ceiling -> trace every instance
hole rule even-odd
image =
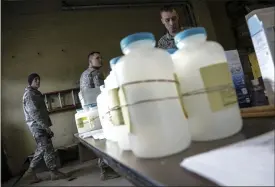
[[[98,4],[115,4],[128,3],[126,4],[133,3],[161,3],[165,2],[168,3],[179,2],[183,2],[179,0],[114,0],[116,1],[112,0],[55,0],[53,1],[59,2],[63,2],[70,5],[77,6],[93,5]],[[38,2],[49,1],[47,0],[3,0],[1,1],[8,2],[16,2],[20,1],[29,2]],[[54,0],[50,0],[52,1]]]
[[[165,2],[172,2],[174,1],[164,0],[115,0],[117,1],[111,0],[62,0],[65,2],[69,4],[76,5],[86,5],[103,4],[115,4],[128,3],[126,4],[131,3],[148,3]]]
[[[103,7],[108,8],[120,6],[126,6],[124,7],[133,6],[145,6],[161,4],[165,3],[170,4],[184,4],[187,0],[2,0],[5,8],[1,8],[7,13],[12,14],[26,14],[41,13],[50,11],[63,10],[76,10],[80,9],[81,10],[86,9]]]

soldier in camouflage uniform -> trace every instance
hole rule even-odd
[[[164,6],[160,11],[161,19],[162,24],[164,25],[167,31],[167,33],[163,36],[162,36],[158,42],[158,47],[164,49],[166,49],[177,48],[175,44],[174,37],[176,34],[182,30],[184,29],[179,26],[179,17],[176,11],[173,7],[168,6]]]
[[[80,78],[80,87],[81,91],[85,89],[86,88],[93,88],[98,87],[104,84],[104,77],[100,69],[102,65],[101,64],[102,61],[101,56],[99,52],[93,52],[88,55],[89,66],[82,74]]]
[[[23,180],[27,181],[29,184],[32,183],[40,182],[41,180],[37,178],[35,170],[40,162],[44,159],[45,163],[49,170],[51,175],[51,180],[56,180],[68,177],[62,173],[57,170],[55,153],[53,145],[51,139],[54,135],[49,126],[53,126],[50,118],[45,104],[44,99],[41,93],[38,89],[40,86],[40,78],[38,74],[34,73],[28,76],[28,80],[29,86],[25,90],[23,97],[23,108],[26,122],[36,142],[37,146],[34,156],[30,164],[29,169],[24,173]]]
[[[82,74],[80,78],[80,90],[82,91],[86,88],[93,88],[98,87],[104,84],[104,77],[101,71],[100,70],[102,66],[102,59],[100,53],[101,52],[91,52],[88,56],[88,60],[89,64],[88,69],[85,70]],[[100,158],[98,160],[98,165],[100,169],[101,173],[100,179],[104,180],[119,177],[119,175],[112,170],[106,163],[107,162]]]

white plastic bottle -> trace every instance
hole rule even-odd
[[[89,119],[87,115],[87,112],[82,109],[78,109],[76,114],[75,115],[76,126],[78,131],[79,134],[80,132],[80,134],[91,130],[92,128],[91,124],[90,123]]]
[[[105,116],[105,128],[104,132],[106,135],[106,139],[116,142],[118,141],[118,134],[116,131],[115,127],[122,124],[123,122],[123,118],[121,112],[118,110],[114,110],[115,108],[119,106],[118,89],[119,86],[114,72],[112,69],[109,74],[104,81],[105,83],[106,99],[106,103],[108,107],[107,115],[106,113]],[[111,68],[113,69],[115,60],[116,59],[112,59],[110,62]]]
[[[88,107],[88,111],[86,112],[90,123],[92,128],[91,130],[97,130],[102,128],[99,117],[98,109],[97,104],[90,104]]]
[[[232,81],[231,74],[229,71],[227,62],[224,50],[222,46],[216,42],[210,41],[206,41],[207,35],[205,29],[201,27],[186,30],[177,34],[175,37],[176,44],[179,50],[173,54],[173,59],[176,73],[179,80],[183,97],[183,102],[188,114],[188,121],[192,138],[194,141],[206,141],[224,138],[232,135],[240,131],[242,127],[242,120],[234,87]]]
[[[99,118],[101,122],[101,124],[103,123],[104,109],[104,105],[105,107],[104,103],[105,99],[102,97],[104,97],[103,93],[105,88],[104,89],[104,85],[103,85],[99,87],[101,88],[100,89],[101,93],[98,95],[97,100],[97,104],[98,108]]]
[[[113,111],[111,109],[111,115],[114,126],[114,131],[116,134],[117,142],[121,150],[126,151],[127,151],[131,150],[130,146],[129,137],[129,130],[128,126],[124,124],[123,116],[122,112],[123,111],[119,108],[118,109]],[[109,90],[109,97],[111,94],[113,98],[111,102],[112,104],[112,108],[114,108],[120,107],[120,102],[118,94],[119,84],[118,86],[118,81],[116,73],[116,66],[119,62],[119,59],[122,57],[115,57],[117,58],[113,58],[110,62],[110,65],[112,69],[112,74],[114,77],[116,81],[116,88],[112,89],[114,90]]]
[[[137,157],[146,158],[154,158],[166,156],[180,152],[187,148],[190,144],[190,136],[186,119],[184,115],[180,101],[178,97],[177,87],[175,83],[174,71],[172,59],[166,51],[162,49],[154,48],[155,44],[155,37],[150,33],[138,33],[128,36],[121,41],[121,49],[125,55],[121,58],[116,66],[116,71],[120,86],[120,98],[122,109],[126,109],[128,113],[128,117],[123,115],[125,124],[130,126],[130,145],[133,152]]]
[[[106,130],[103,130],[106,135],[106,139],[111,140],[109,141],[117,142],[116,133],[114,131],[114,124],[112,123],[110,110],[109,105],[110,102],[109,91],[110,90],[113,88],[113,83],[112,85],[113,79],[112,81],[112,76],[109,74],[104,81],[105,85],[105,92],[106,96],[105,101],[108,109],[104,116],[105,120],[106,120],[105,123]]]
[[[99,117],[104,134],[104,135],[107,140],[111,140],[112,139],[110,134],[112,126],[112,124],[110,124],[109,116],[108,99],[108,93],[104,87],[105,86],[100,86],[101,92],[98,96],[97,98],[97,102]]]
[[[109,103],[108,101],[110,111],[111,121],[115,126],[123,125],[124,124],[122,114],[120,108],[118,108],[120,105],[119,101],[118,92],[119,87],[115,71],[115,66],[118,61],[119,61],[120,57],[117,57],[110,60],[110,62],[111,69],[112,69],[109,75],[109,87],[108,91]]]

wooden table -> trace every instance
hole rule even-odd
[[[244,126],[241,132],[231,137],[220,140],[208,142],[193,142],[190,147],[190,148],[180,153],[167,157],[155,159],[140,159],[135,157],[131,151],[125,152],[120,150],[116,143],[104,140],[95,140],[92,138],[82,139],[76,134],[75,136],[86,146],[91,149],[100,157],[104,158],[113,169],[121,175],[137,186],[209,186],[216,185],[215,184],[203,178],[180,167],[180,163],[184,158],[207,151],[240,141],[246,139],[256,136],[275,129],[275,117],[268,118],[252,118],[244,119]]]

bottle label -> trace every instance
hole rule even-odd
[[[118,92],[119,88],[115,88],[108,91],[109,98],[111,98],[109,104],[111,119],[112,123],[116,126],[117,125],[122,125],[124,124],[122,112],[120,108],[120,102]]]
[[[231,75],[228,68],[228,64],[225,62],[208,66],[201,68],[200,67],[200,72],[203,83],[204,83],[205,91],[207,95],[211,109],[214,112],[219,111],[237,104],[237,98],[235,90],[233,84]]]
[[[84,124],[88,122],[89,122],[87,117],[81,117],[83,118],[78,118],[77,121],[77,127],[80,128],[84,128]]]
[[[124,86],[121,86],[119,89],[118,93],[120,102],[121,110],[124,122],[124,125],[127,125],[128,129],[128,132],[133,133],[133,130],[131,125],[130,114],[128,109],[126,97],[125,90]]]
[[[98,117],[99,119],[99,116],[92,116],[94,117],[89,117],[89,120],[90,128],[94,128],[95,126],[95,121]]]
[[[188,115],[186,110],[185,109],[183,101],[181,94],[180,86],[179,82],[178,77],[175,72],[174,74],[174,78],[176,82],[176,84],[175,82],[177,92],[179,99],[180,104],[183,112],[186,118],[188,119]]]

